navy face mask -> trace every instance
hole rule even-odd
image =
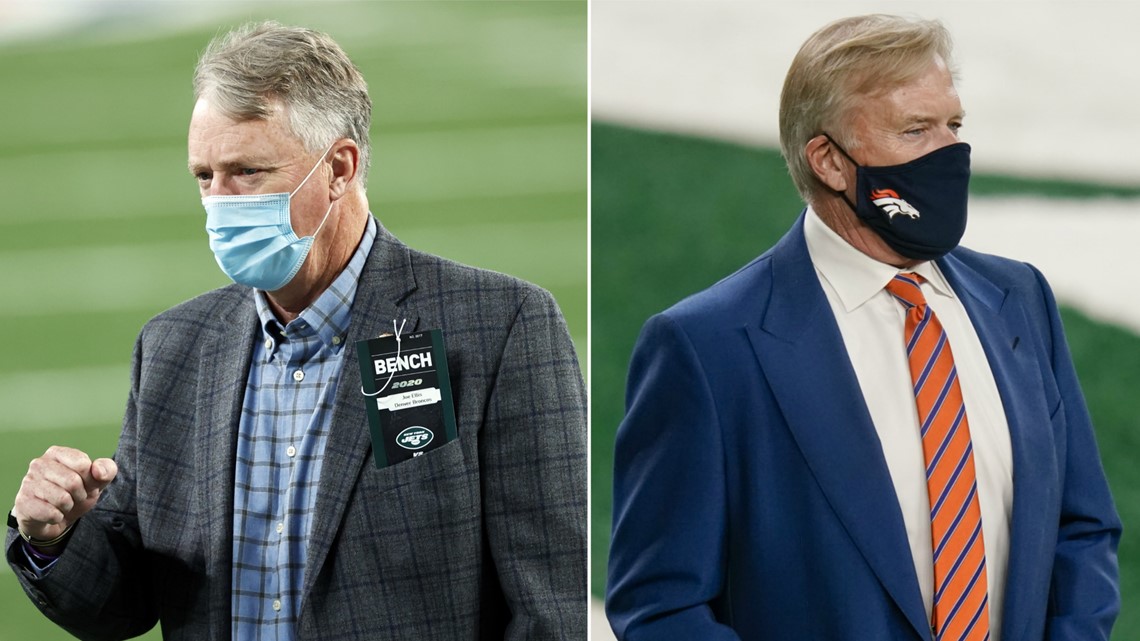
[[[856,166],[856,203],[852,203],[844,192],[839,193],[859,218],[880,236],[892,250],[908,258],[925,261],[939,258],[957,246],[966,229],[968,188],[970,173],[970,146],[966,143],[955,143],[936,150],[909,162],[900,165],[868,167],[859,165],[835,140],[825,133],[829,141]]]

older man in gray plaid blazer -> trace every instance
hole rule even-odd
[[[333,41],[316,32],[263,23],[215,41],[199,63],[189,158],[207,207],[212,246],[221,267],[238,283],[191,300],[158,316],[145,326],[136,344],[131,393],[116,458],[92,461],[80,451],[55,446],[30,465],[9,520],[7,555],[27,593],[47,616],[82,639],[121,639],[140,634],[158,622],[169,639],[283,638],[288,639],[585,639],[585,390],[562,316],[548,293],[521,280],[461,265],[407,248],[369,215],[363,188],[370,104],[359,74]],[[404,323],[403,332],[441,328],[445,334],[459,437],[422,456],[382,468],[374,466],[360,374],[350,346],[391,330],[393,319]],[[305,524],[297,548],[247,568],[239,525],[251,519],[254,475],[273,465],[291,465],[295,454],[320,470],[267,489],[302,504]],[[326,305],[348,325],[319,346],[333,370],[314,409],[297,412],[291,394],[264,397],[272,349],[309,325],[322,323]],[[298,436],[315,446],[303,456],[290,445],[285,463],[264,460],[255,446],[257,425],[291,421],[306,427]],[[237,597],[238,569],[264,582],[297,582],[295,604],[250,605]],[[236,234],[234,218],[261,216],[279,206],[286,220],[274,235],[247,224]]]

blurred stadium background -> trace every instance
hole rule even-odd
[[[0,327],[6,346],[0,365],[0,496],[12,500],[30,459],[59,442],[102,456],[114,451],[127,391],[129,360],[135,335],[148,317],[226,281],[207,247],[199,195],[186,169],[186,131],[192,103],[190,79],[197,56],[213,35],[247,20],[268,18],[327,31],[344,47],[368,79],[374,104],[374,162],[369,193],[373,210],[390,230],[411,246],[534,281],[552,291],[564,310],[584,368],[587,324],[586,209],[587,122],[586,2],[128,2],[92,0],[0,0],[0,177],[4,204],[0,211]],[[0,568],[0,640],[71,638],[41,616],[23,594],[5,563]]]
[[[1140,137],[1134,114],[1140,88],[1139,43],[1134,33],[1140,8],[1129,2],[925,1],[600,2],[591,7],[591,98],[593,122],[591,164],[592,593],[603,597],[611,512],[612,444],[622,414],[626,367],[637,333],[647,317],[728,274],[771,246],[789,227],[802,207],[778,153],[777,102],[786,70],[802,42],[823,24],[848,15],[882,12],[942,19],[954,36],[961,77],[957,85],[968,113],[962,137],[973,145],[971,218],[964,245],[1036,263],[1050,280],[1063,306],[1068,337],[1098,433],[1100,451],[1126,528],[1120,551],[1124,605],[1113,639],[1140,639],[1140,427],[1137,394],[1140,384],[1140,301],[1135,280],[1140,219],[1140,170],[1135,159]],[[612,639],[599,604],[595,603],[592,639]]]

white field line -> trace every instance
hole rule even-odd
[[[585,191],[586,130],[581,123],[496,127],[448,131],[425,131],[381,133],[373,137],[376,149],[368,191],[375,209],[388,202],[427,202],[468,198],[485,198],[573,193]],[[14,184],[40,185],[45,178],[33,168],[50,164],[55,169],[53,173],[84,181],[112,166],[155,180],[183,180],[185,189],[172,191],[167,201],[127,207],[128,192],[102,193],[95,203],[88,203],[85,193],[60,191],[58,183],[41,187],[56,190],[41,196],[35,207],[8,208],[0,218],[0,225],[41,221],[92,220],[130,216],[165,216],[199,207],[196,188],[184,165],[185,151],[183,144],[144,150],[102,150],[33,152],[0,158],[0,174],[14,179]]]
[[[585,42],[578,16],[483,15],[473,23],[468,11],[456,11],[447,3],[376,3],[380,10],[359,2],[286,3],[275,0],[249,0],[234,3],[161,0],[128,3],[123,0],[51,0],[47,2],[0,0],[0,46],[9,40],[47,42],[67,47],[71,33],[83,31],[84,38],[112,44],[158,38],[205,27],[220,30],[268,14],[286,24],[308,25],[319,18],[319,28],[331,34],[351,55],[363,48],[375,49],[378,41],[385,50],[421,49],[427,47],[465,47],[464,67],[467,77],[482,78],[504,87],[541,87],[581,95],[587,82]],[[370,82],[382,83],[383,78],[369,78]]]
[[[211,274],[217,274],[218,285],[224,278],[214,262],[204,234],[201,240],[141,245],[104,246],[7,251],[0,253],[0,274],[10,275],[0,280],[0,299],[5,303],[0,309],[0,318],[65,313],[101,312],[146,309],[165,301],[173,304],[202,291],[202,282],[208,282]]]
[[[0,252],[0,273],[9,275],[0,280],[0,319],[45,314],[152,309],[165,303],[171,305],[205,291],[204,286],[219,286],[228,282],[215,263],[203,231],[201,239],[163,243],[8,251]],[[551,287],[585,283],[585,223],[581,220],[538,221],[532,222],[438,226],[402,226],[393,232],[410,245],[464,262],[473,262]]]
[[[129,388],[129,365],[122,365],[67,368],[0,374],[0,434],[6,433],[87,427],[118,427],[121,423]],[[584,345],[582,336],[574,337],[576,345]],[[124,356],[129,355],[130,345],[123,345]]]
[[[1114,199],[1078,200],[1052,200],[1028,198],[971,199],[969,224],[963,244],[974,249],[1028,262],[1040,269],[1052,287],[1058,300],[1077,309],[1098,320],[1121,326],[1140,334],[1140,296],[1135,295],[1135,275],[1140,268],[1140,258],[1135,249],[1140,234],[1140,200]]]
[[[114,366],[84,367],[0,374],[0,433],[49,430],[93,426],[117,426],[121,424],[130,385],[128,365]]]
[[[53,38],[65,43],[69,33],[97,23],[103,40],[107,42],[127,41],[183,32],[200,26],[216,24],[226,16],[237,16],[248,10],[222,3],[208,3],[204,10],[200,3],[193,3],[182,0],[152,0],[146,3],[123,2],[123,0],[53,0],[49,2],[25,2],[14,0],[9,2],[0,1],[0,44],[9,41],[32,41]]]
[[[1140,65],[1133,64],[1139,50],[1133,27],[1140,21],[1140,2],[949,2],[930,0],[858,0],[819,2],[776,0],[763,2],[595,2],[591,4],[591,104],[594,118],[775,146],[778,139],[777,119],[779,96],[787,69],[803,41],[818,28],[845,16],[881,12],[941,19],[952,34],[961,77],[957,85],[967,114],[962,137],[974,146],[975,169],[1137,183],[1133,153],[1140,145],[1140,127],[1135,126],[1134,106],[1140,99]]]
[[[483,128],[467,130],[377,134],[372,141],[378,149],[371,171],[370,189],[376,199],[397,201],[414,201],[467,197],[491,197],[503,194],[536,194],[568,192],[585,189],[586,128],[583,123]]]
[[[50,430],[93,426],[117,428],[121,423],[129,387],[129,365],[122,365],[67,368],[0,374],[0,433]],[[585,337],[573,336],[574,343],[583,349]],[[124,357],[128,356],[132,345],[122,345]]]
[[[548,288],[586,284],[586,224],[584,219],[515,223],[438,226],[400,226],[392,230],[401,240],[412,247],[458,261],[510,274]]]
[[[591,597],[589,607],[589,622],[588,637],[590,641],[614,641],[615,637],[610,627],[605,615],[603,603],[598,599]]]
[[[181,300],[201,291],[201,283],[212,275],[223,282],[204,240],[197,242],[7,252],[0,254],[0,274],[30,274],[25,278],[0,278],[0,318],[58,313],[74,314],[80,319],[85,312],[154,309],[156,301]],[[585,285],[584,221],[541,221],[528,223],[434,227],[409,227],[396,232],[411,244],[460,260],[478,261],[485,266],[532,280],[546,287]],[[128,384],[126,366],[74,368],[3,374],[0,378],[0,432],[120,424]],[[584,336],[575,336],[576,344],[584,350]],[[124,359],[129,355],[130,345],[121,346]],[[501,252],[488,254],[487,247],[503,248]],[[565,269],[566,265],[578,265],[572,272]]]

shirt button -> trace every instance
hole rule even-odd
[[[331,341],[334,346],[339,345],[341,344],[342,340],[340,336],[334,336],[331,340]]]
[[[273,342],[271,338],[267,338],[265,341],[265,349],[268,350],[272,350],[273,344]]]
[[[296,453],[296,448],[291,445],[287,448],[286,452],[289,457],[294,457]]]
[[[276,526],[276,532],[280,534],[284,531],[284,527],[283,523],[279,522]]]
[[[280,600],[275,599],[272,603],[272,608],[276,611],[280,611],[281,609],[281,604]]]
[[[293,379],[298,382],[302,381],[305,377],[303,370],[299,369],[293,372]]]

